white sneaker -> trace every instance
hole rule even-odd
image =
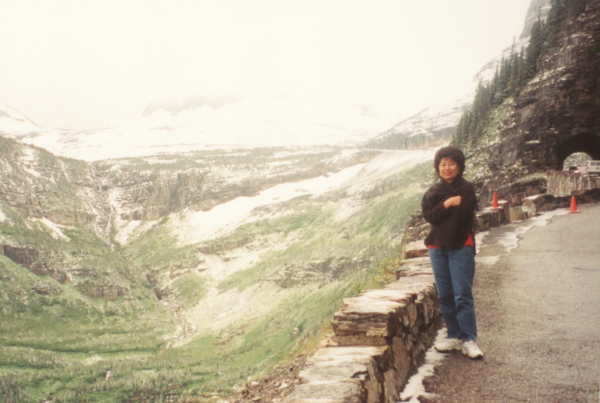
[[[439,352],[445,352],[460,351],[462,347],[462,340],[457,338],[448,338],[443,340],[436,344],[434,348]]]
[[[462,345],[462,353],[469,358],[474,359],[479,359],[483,358],[483,353],[474,340],[467,340],[469,341],[465,341]]]

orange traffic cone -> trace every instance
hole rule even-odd
[[[495,191],[494,191],[492,195],[492,208],[494,209],[498,209],[499,207],[498,201],[497,199],[497,195]]]
[[[570,206],[570,213],[579,213],[579,211],[577,207],[577,204],[576,197],[574,196],[571,197]]]

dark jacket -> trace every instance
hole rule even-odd
[[[422,202],[422,210],[425,220],[431,224],[431,231],[425,240],[425,245],[434,245],[443,248],[458,249],[463,247],[469,235],[474,235],[475,229],[475,211],[477,208],[477,201],[473,185],[462,177],[458,177],[451,183],[441,181],[430,187],[423,197]],[[447,208],[443,207],[443,203],[448,197],[461,195],[462,200],[460,205]]]

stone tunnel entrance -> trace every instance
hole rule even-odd
[[[576,152],[571,154],[564,160],[562,168],[565,171],[571,171],[576,170],[585,165],[588,161],[593,159],[589,154],[582,152]]]
[[[559,170],[563,169],[565,161],[568,157],[575,153],[584,153],[591,157],[591,159],[600,160],[600,135],[581,134],[570,138],[557,146],[555,152],[557,157],[557,161],[561,165],[554,168]]]

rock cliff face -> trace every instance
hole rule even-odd
[[[547,15],[551,6],[551,0],[531,0],[526,16],[523,29],[519,39],[523,39],[529,37],[531,33],[531,28],[538,18],[542,18]]]
[[[474,172],[475,181],[485,184],[485,188],[498,188],[526,175],[551,169],[560,170],[566,157],[575,152],[586,152],[595,159],[600,159],[600,0],[589,0],[582,11],[575,15],[562,14],[555,35],[538,60],[538,73],[515,98],[509,99],[495,111],[491,119],[488,134],[474,150],[470,150],[470,165]]]
[[[32,146],[27,146],[6,138],[0,137],[2,176],[0,187],[1,200],[22,217],[36,219],[48,218],[55,223],[67,226],[79,226],[90,225],[95,226],[101,235],[106,226],[108,209],[98,191],[96,173],[92,166],[80,161],[56,157],[45,150]]]

